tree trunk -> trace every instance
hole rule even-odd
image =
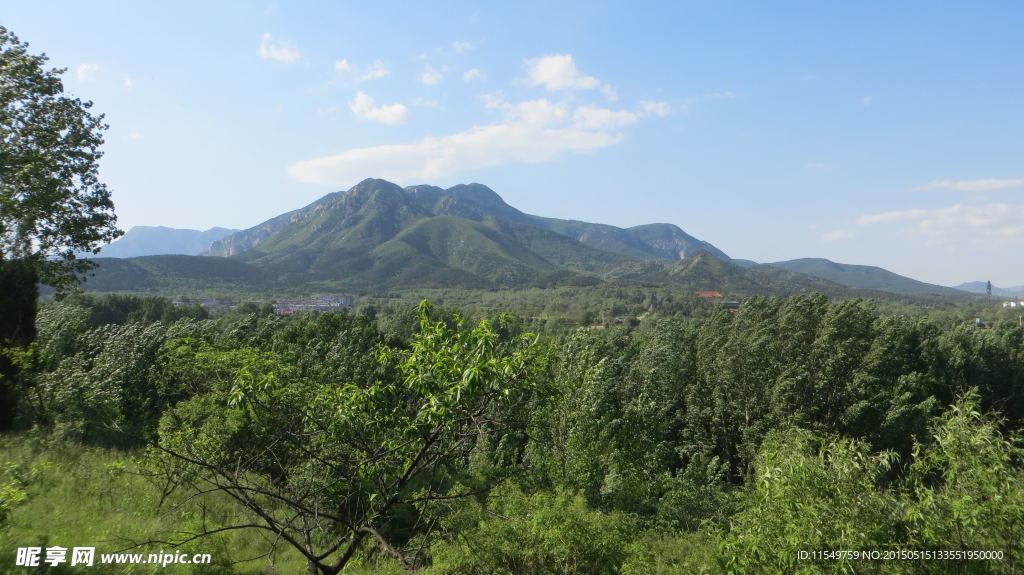
[[[38,299],[37,272],[34,262],[24,260],[0,261],[0,348],[8,347],[25,348],[36,338],[35,319]],[[6,354],[0,353],[0,430],[7,430],[13,427],[20,396],[19,369]]]
[[[35,318],[37,309],[38,289],[38,274],[34,262],[22,260],[13,260],[9,261],[0,261],[0,344],[7,346],[25,347],[35,339]]]

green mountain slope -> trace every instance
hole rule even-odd
[[[835,297],[874,297],[879,293],[843,285],[799,272],[764,265],[746,267],[722,260],[706,252],[699,252],[676,263],[648,262],[642,266],[632,265],[634,273],[630,274],[630,266],[624,266],[624,270],[615,270],[621,279],[652,286],[670,286],[695,291],[713,291],[721,293],[724,298],[738,298],[756,295],[771,295],[784,296],[816,292]],[[899,298],[894,293],[885,299]],[[652,264],[656,264],[658,269],[652,269]]]
[[[553,230],[538,217],[525,214],[505,203],[494,191],[480,184],[458,185],[446,190],[432,186],[413,186],[404,189],[384,180],[367,179],[345,193],[329,195],[304,208],[273,219],[217,242],[209,252],[247,262],[286,282],[329,281],[352,286],[420,286],[515,287],[556,281],[560,278],[579,283],[581,274],[591,279],[629,261],[631,257],[657,257],[657,251],[648,246],[628,255],[599,249]],[[626,231],[604,225],[637,244]]]
[[[964,294],[959,290],[952,288],[930,284],[899,275],[879,267],[836,263],[826,259],[814,258],[806,258],[765,264],[763,265],[790,270],[824,279],[847,286],[865,289],[887,291],[900,294],[935,294],[955,296]]]
[[[545,218],[524,213],[505,203],[497,193],[482,184],[459,185],[447,189],[423,185],[403,188],[385,180],[367,179],[345,192],[329,194],[311,204],[215,242],[205,258],[183,256],[100,261],[100,271],[85,288],[96,290],[166,289],[182,286],[262,286],[295,289],[312,286],[360,290],[419,288],[460,288],[473,289],[639,284],[721,292],[730,298],[759,294],[783,295],[816,291],[843,297],[874,295],[862,288],[891,290],[899,293],[948,295],[961,292],[908,279],[879,268],[838,264],[824,260],[800,260],[764,265],[738,260],[734,264],[722,251],[670,224],[652,224],[625,229],[580,221]]]
[[[244,262],[219,257],[177,255],[158,255],[126,259],[112,258],[93,258],[97,266],[92,277],[88,277],[81,287],[90,291],[142,291],[176,289],[234,288],[238,286],[257,287],[266,285],[272,280],[263,271]]]
[[[708,242],[700,240],[691,236],[673,224],[659,223],[650,224],[632,227],[625,230],[629,235],[654,249],[663,259],[674,260],[682,259],[695,254],[700,251],[705,251],[725,261],[730,261],[729,256]]]

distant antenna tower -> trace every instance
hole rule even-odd
[[[986,292],[989,297],[991,297],[992,293],[992,285],[990,279],[988,282],[987,280],[987,285]]]

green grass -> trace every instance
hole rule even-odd
[[[107,450],[26,434],[0,435],[0,466],[21,479],[27,498],[15,507],[0,531],[0,573],[70,573],[81,573],[83,568],[70,566],[25,568],[15,566],[16,548],[29,546],[96,547],[96,554],[117,552],[144,541],[173,538],[176,531],[192,529],[238,515],[239,509],[223,498],[209,497],[193,500],[181,505],[181,497],[175,495],[161,501],[161,485],[144,475],[135,461],[142,453]],[[305,560],[296,552],[281,545],[272,556],[239,563],[244,559],[267,555],[270,545],[265,535],[255,530],[238,530],[215,535],[177,547],[157,544],[144,545],[130,552],[149,554],[162,550],[212,554],[213,564],[204,566],[171,565],[165,568],[151,565],[95,565],[84,572],[101,574],[156,573],[226,574],[231,573],[293,574],[306,572]]]

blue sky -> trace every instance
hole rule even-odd
[[[522,2],[219,2],[215,3],[35,2],[0,0],[1,23],[64,68],[66,90],[93,103],[110,124],[101,173],[112,188],[122,227],[153,225],[202,229],[218,226],[245,228],[372,176],[409,184],[485,183],[523,212],[626,226],[668,221],[738,257],[768,262],[809,256],[880,267],[941,285],[990,279],[997,285],[1024,285],[1024,39],[1024,5],[1014,2],[750,2],[578,3]]]

